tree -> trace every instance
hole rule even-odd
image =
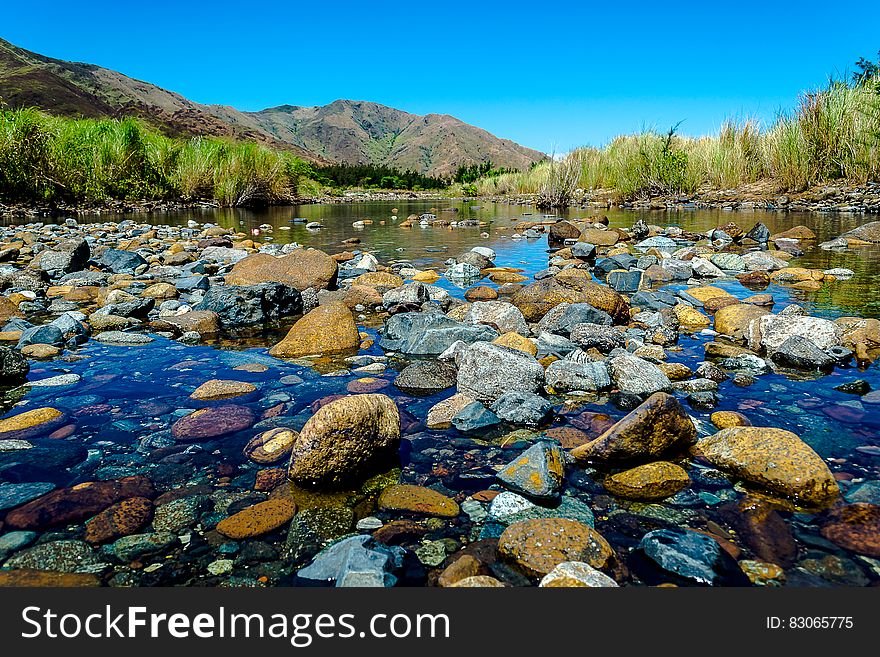
[[[878,61],[874,62],[863,57],[859,58],[855,65],[859,72],[852,73],[852,80],[855,85],[865,84],[876,78],[880,78],[880,51],[878,51]]]

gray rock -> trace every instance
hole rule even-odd
[[[452,425],[460,431],[465,433],[487,429],[498,425],[501,421],[498,416],[479,402],[474,401],[463,408],[451,419]]]
[[[445,271],[445,277],[456,285],[466,285],[482,278],[482,272],[476,267],[467,263],[457,263]]]
[[[798,335],[790,335],[771,356],[772,360],[781,365],[808,370],[825,370],[832,369],[836,362],[834,358],[817,347],[812,341]]]
[[[404,551],[398,547],[387,547],[375,541],[369,535],[360,535],[347,538],[331,545],[319,553],[311,564],[297,572],[298,578],[320,582],[335,582],[335,587],[392,587],[398,582],[394,572],[402,567]]]
[[[672,275],[675,280],[689,280],[693,275],[693,268],[689,261],[686,261],[674,258],[666,258],[661,261],[660,266]]]
[[[3,534],[0,538],[0,562],[1,562],[16,552],[29,546],[37,539],[38,535],[36,532],[26,531],[14,531]]]
[[[536,394],[522,391],[512,391],[504,394],[491,406],[491,410],[502,420],[516,425],[533,426],[538,426],[551,418],[553,410],[553,404],[549,401]]]
[[[588,260],[595,258],[596,254],[596,246],[586,242],[576,242],[571,248],[572,256],[579,259]]]
[[[383,305],[387,308],[396,305],[404,304],[420,306],[430,300],[430,294],[427,286],[419,282],[411,282],[387,291],[383,295]]]
[[[26,483],[4,483],[0,484],[0,511],[5,511],[20,506],[49,492],[55,489],[55,484],[47,482],[30,482]]]
[[[639,545],[640,550],[661,569],[691,582],[704,585],[733,585],[748,586],[749,581],[734,559],[724,551],[714,539],[698,532],[677,528],[654,530],[644,536]]]
[[[0,384],[6,385],[16,383],[24,380],[29,372],[30,367],[26,358],[17,351],[9,347],[4,346],[0,346]]]
[[[430,395],[456,385],[457,369],[452,365],[442,361],[421,361],[407,365],[395,379],[394,384],[402,390],[414,395]]]
[[[197,311],[211,311],[217,313],[223,326],[242,326],[265,323],[271,320],[298,314],[303,310],[302,296],[295,287],[275,282],[270,282],[247,286],[215,286],[208,289],[201,302],[193,308]]]
[[[458,340],[468,344],[482,341],[490,341],[498,337],[498,333],[488,326],[461,323],[439,313],[400,313],[392,316],[386,323],[379,344],[385,351],[395,351],[412,355],[440,355]]]
[[[464,351],[460,360],[457,378],[458,391],[480,401],[493,402],[507,392],[514,391],[536,392],[544,383],[544,369],[533,357],[520,351],[487,342],[477,342]]]
[[[56,346],[61,346],[64,342],[64,336],[61,330],[56,326],[48,324],[46,325],[32,327],[24,330],[17,344],[18,349],[31,344],[44,344]]]
[[[537,500],[553,501],[559,498],[564,479],[564,455],[560,446],[541,440],[530,447],[501,469],[497,476],[503,485],[515,492]]]
[[[573,343],[585,350],[595,348],[604,353],[609,353],[616,348],[620,348],[625,347],[626,341],[625,335],[613,327],[587,323],[582,323],[574,326],[571,331],[570,338]]]
[[[59,277],[85,268],[90,258],[90,248],[88,242],[80,237],[60,243],[52,249],[44,251],[39,255],[39,268],[53,277]]]
[[[135,252],[116,249],[111,248],[104,251],[97,260],[97,264],[102,268],[110,271],[116,274],[134,274],[136,269],[148,263],[142,256]]]
[[[153,342],[153,338],[144,334],[140,334],[128,333],[120,331],[104,331],[96,335],[94,339],[98,342],[120,346],[141,346]]]
[[[652,248],[655,248],[662,251],[667,251],[671,252],[677,248],[676,242],[671,238],[663,236],[654,236],[646,239],[636,244],[635,248],[647,251]]]
[[[537,350],[538,356],[551,355],[562,357],[575,350],[577,346],[564,336],[544,331],[540,333],[535,342]]]
[[[628,271],[618,270],[614,270],[608,273],[606,280],[608,286],[620,293],[634,293],[638,291],[641,285],[642,277],[642,271],[636,269]]]
[[[102,548],[102,552],[114,558],[123,563],[128,563],[132,561],[164,552],[175,546],[178,542],[178,536],[171,532],[156,532],[131,535],[120,538],[113,543]]]
[[[612,380],[621,392],[642,396],[650,395],[656,392],[671,390],[671,381],[657,366],[642,359],[621,351],[609,360],[609,367]]]
[[[546,385],[557,392],[585,391],[590,392],[604,390],[611,387],[611,381],[606,363],[600,362],[578,362],[567,360],[557,360],[550,364],[545,373]]]
[[[6,561],[5,566],[13,569],[24,568],[70,573],[81,572],[93,572],[95,568],[102,565],[99,557],[87,543],[79,540],[59,540],[39,544],[19,552]]]
[[[521,311],[511,303],[503,301],[490,301],[482,302],[478,301],[471,304],[463,322],[474,324],[482,324],[490,326],[500,333],[514,332],[524,336],[529,334],[528,326]]]

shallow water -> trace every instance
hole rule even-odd
[[[11,478],[0,471],[0,481],[51,481],[61,486],[146,472],[161,489],[204,484],[245,497],[252,488],[257,466],[243,459],[240,448],[261,429],[257,427],[223,439],[156,456],[156,448],[172,446],[168,429],[175,420],[201,405],[187,397],[202,382],[214,378],[248,381],[258,386],[258,393],[230,402],[250,406],[259,414],[280,404],[282,420],[268,421],[300,428],[312,412],[311,403],[328,395],[360,390],[362,375],[350,372],[326,377],[311,367],[270,358],[266,351],[289,323],[245,340],[225,338],[215,345],[186,346],[159,337],[149,345],[134,348],[105,346],[92,341],[63,359],[34,364],[28,378],[33,381],[64,373],[78,373],[83,380],[71,386],[7,391],[3,411],[18,403],[14,413],[48,404],[69,412],[74,433],[63,439],[90,449],[89,459],[70,474],[34,471]],[[541,213],[517,206],[448,202],[399,202],[302,206],[261,211],[227,210],[124,217],[138,222],[180,224],[192,219],[250,232],[267,223],[274,229],[260,232],[259,239],[298,243],[337,252],[343,239],[359,237],[362,243],[345,247],[372,251],[383,264],[406,259],[418,267],[442,267],[443,261],[477,245],[488,246],[497,251],[496,266],[520,267],[528,277],[547,266],[547,239],[513,239],[517,222],[541,220]],[[727,381],[720,385],[718,410],[739,410],[756,425],[790,429],[811,445],[843,480],[844,490],[863,480],[880,480],[880,407],[834,390],[834,386],[861,378],[880,390],[880,366],[840,368],[825,377],[775,374],[762,376],[750,387],[740,388]],[[640,505],[612,500],[592,474],[572,473],[567,490],[605,514],[596,527],[622,550],[638,542],[641,533],[629,535],[634,521],[644,532],[666,522],[700,528],[732,525],[724,505],[743,499],[743,491],[694,472],[692,488],[661,505]],[[402,450],[403,482],[436,486],[453,495],[485,489],[493,483],[493,466],[508,462],[528,444],[522,440],[472,439],[452,431],[415,431]],[[765,291],[777,298],[776,311],[790,301],[805,305],[812,314],[833,318],[848,315],[880,317],[880,247],[836,254],[811,247],[791,264],[817,268],[846,267],[857,272],[852,280],[835,282],[814,293],[773,285]],[[816,515],[780,511],[799,550],[788,579],[807,584],[863,584],[880,579],[878,563],[834,546],[819,535]],[[775,233],[802,223],[812,228],[823,242],[867,220],[858,216],[685,210],[672,212],[605,212],[613,226],[630,226],[639,218],[662,227],[673,223],[692,231],[704,231],[733,220],[746,229],[761,220]],[[194,541],[174,558],[177,564],[149,572],[118,569],[113,583],[155,584],[218,583],[237,580],[250,586],[262,575],[272,583],[287,583],[291,575],[283,560],[241,564],[230,580],[208,576],[204,565],[222,556],[217,546]],[[392,396],[414,423],[425,418],[429,407],[455,390],[419,399],[406,396],[390,383],[404,363],[391,360],[387,371],[371,385]],[[490,222],[488,228],[400,228],[396,225],[410,215],[435,207],[439,218]],[[670,352],[670,360],[691,364],[702,360],[704,336],[681,336],[679,352]],[[471,526],[459,520],[434,530],[427,538],[473,539]],[[604,413],[616,420],[627,412],[603,398],[585,401],[577,410]],[[733,280],[716,284],[741,298],[755,294]],[[264,374],[233,370],[237,365],[259,362],[270,367]],[[280,552],[285,537],[282,531],[262,540]],[[308,230],[294,218],[323,222],[324,229]],[[464,292],[442,278],[437,282],[459,298]],[[339,370],[345,362],[323,363],[320,372]],[[745,534],[742,528],[737,543],[757,551]],[[694,417],[708,422],[709,411],[688,409]],[[570,210],[565,217],[587,216],[594,212]],[[374,223],[357,229],[350,224],[367,218]],[[80,528],[57,529],[75,538]],[[369,503],[358,507],[358,517],[370,512]],[[376,345],[364,353],[383,355]],[[95,221],[122,219],[104,215]],[[821,559],[831,556],[834,569]],[[453,206],[457,213],[439,211]]]

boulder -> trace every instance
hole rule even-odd
[[[489,325],[500,333],[514,332],[523,335],[528,335],[529,331],[528,326],[522,314],[517,307],[510,303],[503,301],[478,301],[471,304],[463,320],[465,323]]]
[[[539,426],[552,417],[553,405],[550,401],[545,399],[534,393],[522,391],[510,391],[499,397],[491,407],[492,412],[496,414],[498,418],[508,423],[525,426]]]
[[[541,440],[533,445],[502,468],[497,475],[500,482],[509,489],[533,499],[550,501],[557,500],[561,492],[565,477],[563,452],[560,446]]]
[[[777,351],[772,354],[771,359],[780,365],[809,370],[832,370],[836,363],[835,359],[827,353],[818,348],[812,341],[798,335],[791,335],[782,343]]]
[[[586,303],[608,314],[615,323],[625,324],[629,319],[629,304],[623,296],[607,287],[586,277],[570,276],[559,276],[541,280],[519,289],[511,298],[511,302],[520,310],[527,321],[536,322],[543,318],[547,313],[561,303]],[[588,277],[590,272],[585,272]]]
[[[575,587],[598,588],[611,588],[618,587],[617,583],[610,577],[584,562],[571,561],[561,563],[541,579],[538,587],[568,588]]]
[[[544,370],[534,358],[520,351],[486,342],[477,342],[466,349],[461,356],[457,378],[458,391],[479,401],[493,402],[506,393],[512,391],[536,392],[544,384]]]
[[[142,266],[147,264],[146,260],[136,252],[110,248],[102,252],[96,263],[103,269],[108,270],[115,274],[134,274],[137,269]]]
[[[403,391],[413,395],[431,395],[456,385],[457,370],[454,366],[442,361],[420,361],[406,366],[395,379],[394,384]]]
[[[584,323],[605,326],[611,326],[613,322],[611,316],[607,313],[597,309],[586,303],[560,303],[545,314],[538,324],[540,330],[559,335],[569,336],[575,325]]]
[[[52,249],[48,249],[42,252],[34,259],[33,264],[54,277],[59,277],[85,268],[91,256],[90,248],[88,242],[82,238],[74,238],[60,243]]]
[[[639,550],[657,567],[692,584],[748,586],[749,581],[736,562],[720,545],[715,539],[702,533],[682,528],[671,528],[651,531],[644,535],[639,545]]]
[[[368,472],[378,463],[396,453],[400,438],[400,414],[393,400],[383,394],[363,394],[338,398],[323,406],[307,421],[292,449],[288,475],[295,483],[316,488],[338,488],[357,479]]]
[[[645,360],[625,352],[621,352],[612,357],[608,362],[611,379],[620,391],[640,396],[646,396],[654,393],[671,389],[671,381],[657,366]]]
[[[194,311],[208,311],[216,313],[223,325],[230,327],[264,323],[270,320],[297,314],[301,312],[303,307],[301,294],[295,287],[281,283],[273,282],[247,286],[214,286],[207,291],[201,301],[194,307]]]
[[[776,428],[748,427],[731,427],[702,439],[693,446],[692,451],[721,470],[752,485],[791,499],[806,506],[825,506],[834,502],[839,495],[838,485],[824,460],[808,445],[792,432]]]
[[[676,494],[690,485],[690,480],[686,471],[676,464],[664,461],[659,461],[638,466],[628,470],[607,476],[604,481],[604,487],[612,494],[622,498],[644,501],[654,501],[661,500]]]
[[[841,345],[844,330],[837,324],[829,320],[813,317],[790,314],[780,314],[772,315],[768,314],[759,317],[751,321],[748,335],[750,348],[756,351],[762,348],[770,354],[775,353],[790,336],[796,335],[808,340],[822,350]]]
[[[234,540],[248,539],[272,532],[289,523],[295,514],[297,509],[295,503],[285,498],[276,498],[261,502],[246,508],[220,521],[216,527],[217,532]]]
[[[569,338],[574,344],[585,350],[594,348],[603,353],[610,353],[613,349],[625,347],[626,343],[626,337],[622,332],[612,327],[598,324],[584,323],[573,325]]]
[[[512,523],[506,528],[499,539],[498,548],[499,556],[529,577],[542,578],[560,564],[569,561],[580,561],[598,569],[608,568],[612,563],[614,553],[607,541],[594,529],[577,521],[560,518],[539,518]]]
[[[8,385],[21,382],[25,380],[30,368],[28,361],[21,353],[9,347],[4,346],[0,346],[0,385]]]
[[[718,333],[732,337],[738,340],[748,338],[750,322],[770,313],[766,310],[758,306],[750,304],[738,303],[725,306],[716,311],[714,318],[714,328]]]
[[[453,500],[445,495],[427,487],[404,484],[395,484],[385,488],[380,495],[377,503],[378,509],[386,511],[401,511],[441,517],[454,518],[460,513],[459,505]]]
[[[411,355],[440,355],[457,341],[469,344],[481,341],[490,341],[498,337],[498,332],[487,326],[462,323],[439,313],[420,313],[415,312],[394,314],[385,324],[379,344],[383,349]]]
[[[646,461],[656,460],[665,453],[688,446],[695,440],[697,433],[692,420],[676,398],[668,394],[660,392],[652,395],[643,403],[592,441],[572,450],[571,455],[579,461],[593,460],[615,462]]]
[[[343,352],[357,349],[360,343],[360,336],[351,311],[342,302],[334,301],[316,308],[305,315],[294,324],[284,339],[269,350],[270,355],[280,358],[296,358],[308,355],[322,355]]]
[[[545,374],[546,386],[557,393],[576,391],[591,392],[608,389],[611,385],[611,381],[606,364],[602,362],[577,362],[563,359],[552,362],[547,368]]]
[[[298,248],[285,256],[277,257],[264,253],[250,255],[236,263],[225,279],[226,285],[247,286],[272,282],[283,283],[301,291],[308,288],[321,289],[335,289],[338,272],[338,264],[332,257],[317,249]]]
[[[177,420],[171,427],[171,434],[176,440],[184,442],[209,440],[229,435],[250,428],[257,420],[252,410],[245,406],[229,404],[230,405],[214,406],[198,410]]]

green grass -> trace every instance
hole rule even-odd
[[[305,189],[313,191],[309,165],[289,153],[273,150],[255,143],[241,143],[212,138],[173,139],[159,134],[133,118],[92,120],[86,119],[74,120],[48,116],[35,110],[0,111],[0,199],[7,201],[26,201],[104,202],[111,199],[132,200],[213,200],[223,206],[236,206],[280,203],[292,201]]]
[[[781,115],[764,131],[753,121],[727,121],[715,135],[696,138],[682,137],[673,129],[665,133],[650,131],[618,137],[602,148],[585,147],[573,151],[561,162],[545,162],[528,171],[482,178],[473,184],[478,194],[487,196],[525,194],[537,195],[539,204],[560,206],[581,194],[601,189],[610,191],[620,199],[637,199],[691,193],[701,189],[729,189],[763,180],[771,180],[779,191],[799,192],[815,185],[833,181],[845,181],[857,184],[880,179],[880,78],[871,78],[858,83],[831,82],[825,89],[803,94],[793,112]],[[570,175],[575,169],[580,175]]]

